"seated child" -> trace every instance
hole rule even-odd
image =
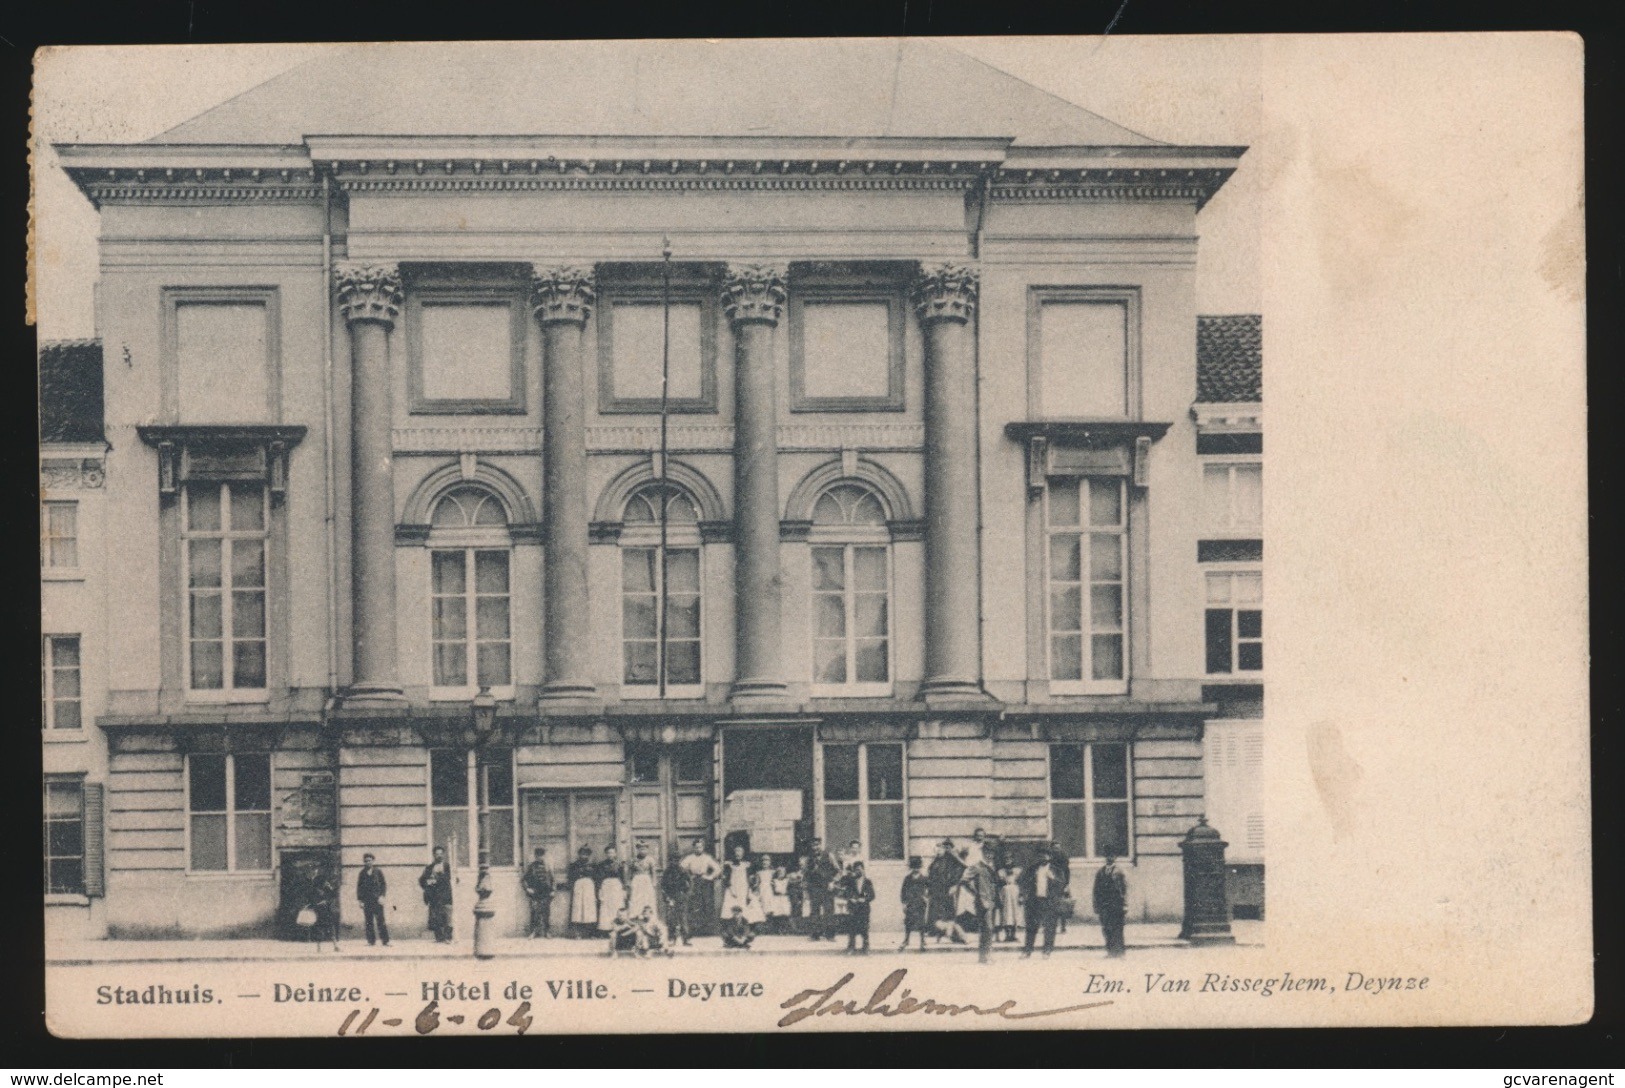
[[[623,952],[636,953],[639,949],[639,928],[628,916],[624,907],[616,913],[610,932],[610,956],[617,957]]]
[[[651,953],[661,953],[669,957],[675,954],[667,944],[660,922],[650,907],[645,907],[635,920],[638,931],[638,949],[640,955],[645,956]]]
[[[753,941],[755,935],[749,922],[744,916],[742,907],[736,905],[732,908],[730,916],[722,922],[722,938],[724,947],[733,948],[748,949]]]

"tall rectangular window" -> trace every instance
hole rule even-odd
[[[823,748],[824,839],[834,849],[844,849],[851,841],[858,841],[864,857],[873,860],[900,860],[905,856],[904,793],[904,746],[899,743],[824,744]]]
[[[237,693],[263,697],[267,684],[267,491],[260,483],[195,483],[186,487],[183,540],[187,578],[186,630],[188,650],[189,688],[193,693],[231,695]]]
[[[1238,462],[1206,463],[1203,468],[1204,528],[1213,533],[1257,533],[1262,527],[1262,464],[1255,462]]]
[[[814,627],[814,683],[820,687],[847,689],[849,693],[873,689],[880,694],[889,689],[889,588],[888,549],[885,545],[819,545],[812,548]]]
[[[74,501],[47,501],[42,503],[41,516],[42,539],[41,546],[41,560],[43,568],[61,570],[75,570],[79,567],[78,546],[78,503]]]
[[[47,779],[44,784],[44,853],[45,887],[47,894],[86,894],[85,808],[83,784],[77,779]]]
[[[1096,743],[1088,744],[1052,744],[1049,748],[1049,789],[1051,835],[1069,858],[1129,857],[1130,833],[1130,774],[1128,745],[1119,743]]]
[[[1051,689],[1060,693],[1108,693],[1126,690],[1126,497],[1123,477],[1051,478],[1047,491],[1047,616]]]
[[[694,688],[701,684],[701,623],[700,550],[696,547],[668,547],[664,565],[660,560],[660,548],[656,547],[623,547],[622,621],[623,625],[624,684],[640,688],[658,685],[660,623],[664,614],[667,687]]]
[[[264,300],[236,301],[217,299],[176,300],[173,313],[176,370],[175,381],[180,422],[198,424],[251,423],[269,422],[270,412],[269,338],[268,305]]]
[[[1041,300],[1038,311],[1040,407],[1045,418],[1123,418],[1129,414],[1129,303],[1122,299],[1093,300],[1061,297]]]
[[[446,847],[448,860],[455,866],[468,867],[477,857],[482,846],[487,851],[490,864],[504,866],[515,864],[515,795],[512,749],[500,748],[477,753],[463,750],[437,749],[430,751],[430,797],[432,846]],[[482,822],[480,815],[482,802],[486,813]]]
[[[186,756],[187,782],[189,869],[195,871],[255,872],[271,870],[271,756],[267,753],[191,753]]]
[[[461,689],[472,687],[506,688],[512,685],[509,551],[505,549],[436,549],[431,552],[431,598],[434,686]]]
[[[43,720],[46,730],[79,730],[82,726],[81,657],[80,638],[76,635],[47,635],[44,640],[42,659],[43,663]]]
[[[1206,589],[1205,633],[1207,673],[1214,675],[1241,673],[1261,673],[1263,668],[1262,603],[1262,572],[1254,570],[1208,571],[1204,576]]]

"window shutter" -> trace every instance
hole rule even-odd
[[[1264,850],[1263,772],[1262,767],[1264,740],[1262,728],[1255,724],[1245,735],[1243,760],[1248,788],[1246,794],[1246,805],[1245,844],[1248,853],[1262,859]]]
[[[104,786],[99,783],[87,783],[83,785],[84,834],[84,890],[88,897],[105,897],[104,858]]]

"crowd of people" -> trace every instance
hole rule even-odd
[[[520,881],[529,904],[528,937],[553,937],[553,899],[568,894],[568,937],[606,940],[611,955],[668,955],[698,934],[718,933],[725,948],[748,949],[760,934],[805,934],[813,942],[846,940],[846,952],[865,955],[870,950],[870,920],[876,891],[855,840],[844,850],[828,850],[818,838],[789,866],[766,853],[751,859],[742,845],[734,845],[727,860],[717,861],[698,837],[661,867],[643,842],[624,861],[613,843],[596,859],[592,847],[581,846],[559,881],[542,847],[537,848]],[[994,942],[1021,943],[1021,956],[1050,955],[1074,911],[1070,866],[1065,852],[1052,841],[1013,849],[977,829],[962,845],[942,839],[928,867],[919,856],[910,857],[900,890],[904,929],[900,952],[929,941],[968,944],[974,932],[980,960],[986,963]],[[1092,901],[1110,956],[1122,956],[1127,880],[1110,855],[1094,878]],[[451,942],[453,873],[443,848],[437,847],[418,881],[428,913],[428,926],[438,942]],[[368,944],[390,942],[381,902],[386,890],[385,876],[368,853],[357,880],[356,896],[362,907]],[[317,880],[312,920],[317,938],[337,943],[338,890],[329,873]]]

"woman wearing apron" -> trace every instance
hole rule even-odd
[[[613,844],[606,847],[604,860],[599,863],[596,872],[598,879],[598,902],[597,927],[599,931],[606,934],[615,928],[615,916],[626,906],[626,896],[624,868],[617,855],[617,849]]]
[[[721,915],[725,920],[730,917],[734,908],[739,908],[745,921],[751,925],[760,924],[764,919],[759,898],[754,894],[751,885],[751,862],[746,859],[744,847],[735,845],[733,857],[723,865],[724,894]]]
[[[635,850],[635,856],[628,866],[630,874],[627,911],[630,918],[637,919],[647,908],[651,918],[658,918],[658,897],[655,881],[656,865],[645,844],[639,843]]]
[[[571,904],[570,919],[572,935],[578,938],[590,936],[596,928],[598,916],[597,886],[591,848],[583,845],[578,851],[577,858],[569,864],[567,875],[571,888]]]

